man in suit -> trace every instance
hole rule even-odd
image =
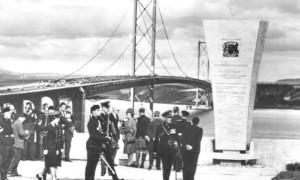
[[[174,108],[173,106],[173,114],[172,119],[172,123],[176,124],[177,120],[181,120],[182,118],[179,114],[179,107],[175,106]]]
[[[139,167],[140,154],[141,155],[142,153],[141,163],[140,168],[144,168],[144,163],[146,159],[146,156],[148,152],[148,149],[146,145],[146,140],[149,140],[148,131],[148,126],[150,122],[150,119],[146,116],[145,115],[145,108],[140,108],[139,111],[140,117],[137,118],[137,124],[136,141],[135,139],[136,147],[136,166]]]
[[[191,125],[187,120],[187,119],[190,114],[188,111],[183,110],[181,113],[182,115],[182,119],[177,119],[176,124],[176,131],[178,135],[178,143],[179,147],[182,147],[182,134],[184,130],[186,127]],[[176,158],[176,162],[174,162],[174,166],[177,172],[180,172],[182,168],[182,157],[180,156]]]
[[[194,180],[194,176],[196,171],[198,159],[200,151],[200,145],[202,138],[203,133],[203,129],[200,127],[198,127],[200,120],[198,117],[194,117],[192,120],[193,125],[186,127],[182,134],[182,148],[183,168],[183,180]]]
[[[154,117],[152,121],[149,123],[147,131],[148,131],[149,140],[148,144],[149,158],[149,165],[148,170],[151,170],[153,165],[154,159],[156,159],[156,169],[159,170],[160,168],[160,158],[158,152],[157,154],[158,148],[158,140],[156,136],[157,131],[159,126],[163,123],[163,121],[160,117],[160,113],[159,111],[155,111],[153,114]]]
[[[17,171],[17,168],[22,156],[22,153],[24,148],[24,144],[23,137],[27,136],[31,133],[27,130],[24,131],[22,122],[23,123],[26,119],[26,115],[22,113],[19,117],[13,124],[12,127],[13,125],[14,140],[15,142],[13,146],[14,156],[9,166],[8,170],[8,174],[9,174],[12,176],[20,176]]]

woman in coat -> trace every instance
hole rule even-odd
[[[136,122],[134,118],[133,119],[134,114],[134,110],[130,108],[128,110],[127,108],[126,115],[127,120],[125,123],[125,129],[124,127],[125,135],[124,153],[128,155],[128,161],[127,166],[135,167],[135,163],[133,161],[133,153],[135,153],[136,152],[135,141],[136,126]]]
[[[59,123],[60,119],[60,113],[57,111],[52,112],[54,113],[49,114],[50,119],[50,123],[45,128],[46,133],[47,131],[44,141],[44,145],[45,163],[45,167],[50,167],[51,175],[53,180],[57,180],[57,168],[61,166],[61,158],[63,151],[62,125]]]

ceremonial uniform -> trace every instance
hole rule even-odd
[[[74,123],[74,119],[72,115],[71,115],[70,119],[65,118],[67,119],[65,120],[69,122],[66,124],[65,124],[64,129],[64,133],[65,149],[65,159],[66,161],[70,161],[70,152],[72,139],[74,135],[74,130],[75,126]]]
[[[200,151],[200,145],[202,138],[203,133],[203,129],[199,127],[196,125],[191,125],[187,127],[186,127],[182,134],[182,139],[183,141],[182,148],[183,166],[184,164],[183,171],[183,180],[194,180],[194,176],[196,171],[197,164]],[[187,145],[193,148],[189,150],[186,146],[188,146]]]
[[[56,125],[58,126],[53,126],[51,123],[45,127],[46,135],[44,138],[44,150],[48,150],[48,152],[45,156],[45,167],[60,167],[61,165],[61,158],[62,154],[61,150],[63,149],[63,139],[62,128],[61,124]],[[58,155],[57,153],[58,150]]]
[[[87,152],[87,163],[85,173],[85,180],[94,180],[95,172],[96,167],[100,157],[101,152],[103,152],[109,165],[110,165],[114,172],[115,172],[111,154],[111,146],[110,144],[111,142],[107,136],[107,133],[105,127],[107,127],[107,124],[103,118],[92,116],[89,121],[88,124],[88,129],[90,137],[89,138],[86,144]],[[113,173],[112,175],[113,179],[113,180],[117,180],[118,179],[117,175]]]
[[[1,138],[1,151],[2,161],[0,158],[0,165],[1,175],[3,180],[7,179],[7,175],[8,167],[13,157],[13,152],[14,138],[12,124],[13,123],[12,119],[6,119],[3,117],[1,117],[0,120],[0,127],[2,127]]]
[[[174,123],[170,122],[164,122],[163,124],[158,127],[157,136],[159,139],[159,153],[162,160],[163,168],[163,180],[169,180],[172,164],[176,158],[177,150],[175,146],[176,146],[176,142],[178,138],[176,131],[176,126]]]
[[[23,156],[23,160],[35,160],[35,130],[36,128],[35,123],[34,125],[36,119],[35,118],[33,115],[33,113],[29,113],[28,115],[27,113],[27,117],[26,119],[23,123],[24,130],[28,130],[30,133],[30,135],[24,139],[24,147]]]

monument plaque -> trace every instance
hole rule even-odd
[[[204,22],[204,29],[210,64],[210,69],[213,95],[214,107],[216,149],[221,150],[246,150],[247,145],[250,143],[252,126],[253,111],[257,80],[266,31],[268,23],[264,21],[246,20],[247,21],[233,20],[208,20]]]

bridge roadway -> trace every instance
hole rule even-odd
[[[25,100],[31,101],[36,109],[40,110],[42,106],[42,98],[46,97],[50,98],[53,102],[54,107],[58,107],[62,99],[69,99],[72,103],[72,110],[75,119],[83,120],[77,129],[78,130],[83,132],[85,115],[85,101],[86,97],[94,96],[94,95],[110,91],[141,86],[147,86],[153,84],[161,84],[176,83],[193,85],[202,89],[205,91],[211,92],[211,84],[208,82],[193,78],[172,76],[102,76],[93,78],[87,77],[83,78],[54,81],[42,82],[6,87],[0,87],[0,107],[7,103],[12,104],[18,114],[23,111],[23,105]]]
[[[91,96],[96,94],[114,90],[134,87],[150,85],[152,83],[156,84],[179,83],[193,85],[207,91],[211,91],[211,83],[201,80],[192,78],[175,76],[102,76],[100,77],[71,79],[56,81],[40,82],[28,84],[12,86],[4,87],[0,87],[0,97],[20,94],[37,93],[45,92],[50,91],[64,90],[68,90],[82,87],[87,92],[87,96]]]

